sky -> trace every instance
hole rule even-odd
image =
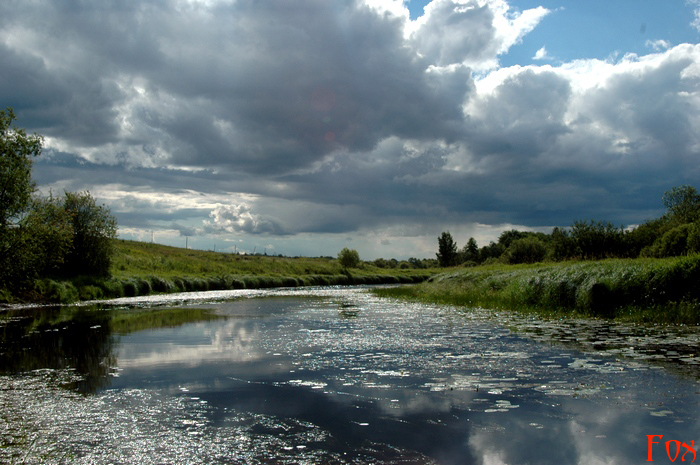
[[[482,247],[510,228],[545,232],[590,218],[628,227],[662,215],[662,192],[686,183],[700,188],[700,0],[405,0],[63,0],[5,0],[0,5],[0,107],[14,107],[17,125],[44,136],[44,153],[35,160],[33,175],[42,194],[87,190],[117,218],[121,238],[220,251],[334,257],[344,246],[357,250],[362,258],[435,258],[439,233],[449,230],[461,248],[473,236]]]

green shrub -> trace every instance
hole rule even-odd
[[[688,230],[687,245],[687,249],[688,253],[700,253],[700,224],[696,222],[690,224]]]
[[[127,280],[122,283],[123,295],[126,297],[133,297],[138,295],[138,288],[137,283],[133,280]]]
[[[150,276],[149,279],[151,285],[151,289],[153,292],[166,293],[175,292],[176,286],[174,282],[168,279],[163,278],[158,276]]]
[[[143,296],[151,294],[152,289],[149,280],[145,278],[140,278],[136,280],[136,283],[138,291],[138,295],[142,295]]]
[[[359,254],[356,250],[347,248],[343,248],[338,255],[338,260],[343,268],[356,268],[360,262],[360,258]]]
[[[509,264],[531,263],[535,263],[543,261],[547,253],[547,247],[543,241],[535,237],[526,237],[512,242],[505,252],[505,258]]]
[[[85,285],[87,286],[82,286],[78,288],[80,300],[95,300],[103,298],[104,294],[101,288],[93,285]]]
[[[646,252],[652,256],[660,258],[684,255],[688,252],[688,240],[690,229],[690,224],[684,224],[670,230],[665,233],[658,239],[654,243]]]

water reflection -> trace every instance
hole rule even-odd
[[[70,370],[74,375],[68,378],[65,386],[83,393],[94,393],[109,386],[113,377],[118,375],[116,348],[121,335],[145,330],[153,327],[162,328],[175,327],[194,321],[219,319],[209,310],[190,308],[177,308],[152,310],[136,309],[105,309],[99,306],[83,307],[52,307],[30,308],[7,312],[0,324],[0,374],[13,374],[38,370]]]
[[[83,310],[70,320],[54,315],[51,324],[8,323],[3,343],[4,374],[43,367],[74,368],[88,378],[102,381],[92,385],[93,396],[75,398],[67,391],[47,390],[44,396],[51,400],[51,422],[46,422],[46,403],[21,394],[23,389],[6,390],[3,396],[9,405],[27,412],[26,419],[41,425],[41,441],[58,450],[70,450],[76,463],[265,463],[629,464],[647,461],[647,434],[663,434],[665,438],[700,443],[697,380],[681,377],[646,362],[555,343],[543,344],[495,324],[486,312],[463,315],[446,308],[402,304],[379,300],[359,291],[323,290],[309,296],[302,291],[278,291],[272,299],[244,299],[189,308],[133,310]],[[90,330],[102,330],[102,343],[92,333],[88,343],[100,346],[72,356],[66,348],[62,356],[9,366],[10,355],[31,352],[40,334],[49,347],[60,346],[51,337],[74,324],[75,337]],[[655,451],[655,463],[669,463],[663,444]],[[18,386],[31,381],[15,376],[0,379]],[[77,369],[79,356],[91,358]],[[131,315],[129,326],[123,322],[125,312]],[[98,438],[85,444],[84,437]]]
[[[83,392],[95,392],[109,383],[108,374],[116,359],[113,352],[114,340],[109,324],[110,318],[106,313],[91,311],[85,308],[76,309],[42,308],[23,311],[21,315],[7,315],[0,331],[0,373],[7,374],[44,369],[71,369],[82,376],[73,380],[73,386]]]

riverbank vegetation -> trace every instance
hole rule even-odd
[[[502,232],[497,241],[480,248],[473,237],[461,248],[447,230],[440,234],[436,259],[378,260],[363,263],[357,251],[345,248],[335,257],[312,258],[233,254],[192,250],[116,239],[116,220],[105,206],[99,206],[88,192],[38,197],[31,175],[32,159],[41,153],[43,139],[12,125],[15,115],[10,108],[0,111],[0,302],[66,302],[176,292],[323,285],[420,283],[437,274],[440,267],[459,267],[420,286],[377,291],[385,295],[461,305],[536,311],[549,314],[625,318],[674,323],[700,323],[698,283],[700,279],[700,194],[691,186],[678,186],[666,192],[661,200],[667,211],[663,216],[632,227],[617,226],[601,220],[576,221],[570,228],[554,228],[551,233],[511,230]]]
[[[66,192],[62,195],[38,196],[31,175],[33,159],[41,154],[43,139],[39,134],[27,135],[23,129],[14,126],[15,115],[12,109],[0,110],[0,302],[64,302],[175,292],[322,285],[408,283],[421,282],[436,272],[417,258],[418,267],[406,262],[386,261],[374,264],[362,262],[357,251],[345,248],[337,258],[297,258],[219,253],[116,240],[117,222],[106,207],[97,205],[89,192],[74,193]]]
[[[382,290],[377,291],[380,295],[472,307],[499,308],[540,313],[544,315],[616,318],[641,322],[700,324],[700,195],[694,187],[685,185],[669,189],[661,200],[667,212],[662,216],[631,227],[618,226],[602,221],[577,221],[569,228],[554,228],[551,233],[510,230],[502,233],[497,241],[480,248],[472,237],[461,250],[448,230],[438,237],[437,260],[442,267],[457,267],[453,271],[444,273],[417,287]]]
[[[700,255],[668,258],[610,259],[595,261],[544,263],[533,265],[516,265],[496,264],[458,269],[438,275],[426,282],[415,286],[375,290],[380,296],[468,307],[478,307],[536,313],[548,317],[603,317],[629,321],[676,324],[700,324]]]
[[[556,227],[549,233],[513,230],[503,231],[497,241],[479,248],[475,238],[469,238],[463,248],[459,249],[456,242],[448,231],[444,231],[438,239],[438,251],[437,256],[440,266],[446,267],[455,265],[470,266],[499,263],[514,264],[579,260],[599,260],[607,258],[659,258],[681,256],[700,252],[700,193],[692,186],[684,185],[675,187],[665,192],[661,201],[667,212],[659,218],[649,220],[639,225],[627,226],[617,226],[607,221],[587,220],[576,221],[568,228]]]
[[[33,286],[20,295],[0,294],[0,301],[69,302],[84,300],[138,296],[160,293],[218,290],[308,286],[313,285],[389,284],[405,284],[421,282],[436,274],[440,270],[409,267],[381,268],[369,263],[360,261],[354,268],[344,267],[337,259],[330,257],[289,257],[235,254],[178,248],[158,244],[119,240],[114,240],[112,245],[113,251],[109,276],[84,275],[67,278],[47,277],[34,280]]]
[[[13,109],[0,110],[0,296],[21,295],[35,291],[37,279],[59,277],[70,278],[85,274],[97,277],[107,277],[110,271],[113,241],[117,231],[116,220],[106,207],[97,205],[89,192],[66,192],[62,195],[44,197],[37,195],[35,185],[31,177],[33,158],[41,153],[43,139],[37,135],[27,135],[23,129],[13,126],[14,114]]]

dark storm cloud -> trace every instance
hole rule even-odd
[[[583,216],[633,224],[659,213],[661,192],[677,184],[698,183],[700,48],[684,44],[653,55],[604,62],[592,60],[550,66],[498,68],[498,57],[516,43],[549,12],[543,8],[515,12],[504,0],[434,0],[417,24],[377,7],[380,1],[299,0],[294,2],[232,1],[9,1],[0,3],[0,101],[17,109],[20,125],[46,136],[47,153],[35,164],[35,179],[45,189],[91,190],[114,209],[122,226],[153,229],[160,227],[184,234],[292,236],[303,233],[350,234],[409,224],[431,236],[443,225],[473,223],[498,224],[515,223],[528,226],[567,225]]]
[[[399,18],[379,15],[368,7],[352,1],[259,2],[250,0],[217,4],[210,8],[187,2],[154,3],[150,2],[55,2],[15,3],[2,9],[1,14],[14,10],[4,20],[13,50],[3,49],[8,78],[0,89],[3,94],[16,93],[20,76],[32,78],[16,103],[19,110],[26,110],[29,121],[47,133],[80,145],[112,142],[118,129],[124,143],[160,144],[172,163],[196,166],[223,166],[254,173],[281,173],[308,166],[339,147],[355,151],[371,150],[380,139],[392,135],[417,138],[456,137],[462,117],[461,104],[472,80],[468,72],[460,71],[453,76],[424,72],[429,64],[404,43],[403,24]],[[32,104],[25,98],[34,95]]]

